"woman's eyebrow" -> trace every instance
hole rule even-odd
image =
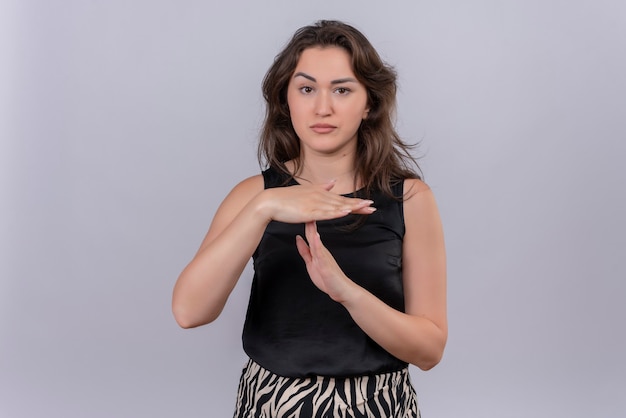
[[[357,80],[351,77],[345,77],[347,78],[336,79],[338,80],[333,80],[329,83],[332,85],[345,83],[350,82],[357,82]],[[305,73],[301,72],[298,72],[294,74],[294,78],[299,77],[297,76],[303,77],[313,82],[317,82],[317,80],[313,77]]]
[[[303,77],[313,82],[317,82],[317,80],[313,77],[305,73],[301,72],[298,72],[294,74],[293,78],[295,78],[299,76]]]

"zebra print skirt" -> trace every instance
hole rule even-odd
[[[307,378],[294,378],[279,376],[265,369],[250,359],[242,372],[239,385],[236,410],[233,418],[350,418],[373,417],[396,418],[420,418],[416,393],[411,383],[408,368],[395,372],[369,376],[361,376],[345,378],[317,377]]]

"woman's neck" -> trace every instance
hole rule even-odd
[[[332,191],[343,194],[352,192],[361,186],[356,178],[354,154],[345,154],[337,156],[309,156],[306,158],[302,157],[298,172],[294,172],[294,177],[301,182],[313,184],[325,184],[334,180],[335,184]],[[294,166],[290,164],[289,169],[293,172]]]

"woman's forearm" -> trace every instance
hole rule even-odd
[[[347,309],[352,317],[362,330],[382,347],[397,358],[415,365],[423,370],[427,370],[438,364],[442,357],[447,338],[447,332],[436,325],[434,321],[424,317],[410,315],[396,310],[385,303],[362,287],[355,284],[346,299],[342,301],[343,306]]]
[[[245,267],[257,246],[269,221],[260,213],[261,207],[253,198],[235,217],[211,242],[202,247],[180,275],[175,286],[172,303],[172,309],[176,320],[182,328],[190,328],[210,323],[218,317]]]

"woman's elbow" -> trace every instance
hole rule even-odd
[[[216,320],[220,313],[221,312],[217,312],[213,313],[211,312],[207,313],[201,317],[198,315],[191,312],[183,306],[180,306],[176,304],[172,304],[172,311],[174,318],[176,322],[181,328],[186,329],[196,328],[197,327],[208,324]]]
[[[414,356],[410,362],[422,370],[427,371],[433,368],[440,363],[443,357],[445,346],[445,338],[444,340],[418,353],[414,353]]]
[[[183,316],[178,315],[174,315],[175,320],[178,325],[182,328],[185,329],[190,329],[198,326],[200,325],[196,323]]]
[[[431,370],[433,368],[441,361],[442,357],[442,352],[441,354],[437,356],[433,356],[426,358],[422,358],[414,362],[413,364],[422,370],[425,371]]]

